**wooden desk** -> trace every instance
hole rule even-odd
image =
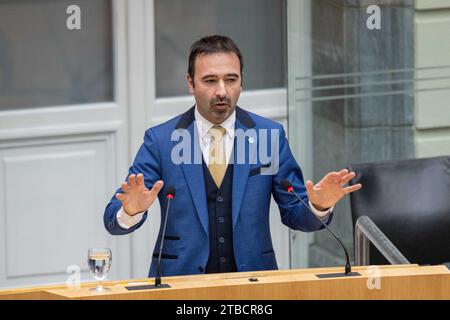
[[[47,286],[6,290],[0,290],[0,299],[49,299],[53,300],[68,299],[100,299],[104,300],[117,299],[181,299],[185,300],[196,299],[212,299],[216,300],[241,299],[355,299],[450,299],[450,271],[444,266],[432,266],[420,267],[416,265],[389,265],[379,267],[381,289],[368,289],[368,282],[373,284],[373,275],[367,267],[354,267],[353,270],[362,274],[358,277],[318,279],[315,274],[343,272],[343,268],[326,268],[266,271],[170,277],[163,278],[163,283],[169,284],[172,288],[131,291],[125,289],[129,282],[148,282],[153,285],[153,279],[144,279],[110,282],[104,284],[113,291],[102,294],[91,294],[88,289],[94,287],[96,283],[83,283],[80,289],[69,289],[64,286]],[[257,278],[258,282],[250,282],[248,278]]]

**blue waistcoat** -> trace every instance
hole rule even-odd
[[[235,272],[237,271],[233,248],[232,227],[232,217],[231,213],[232,207],[232,190],[233,168],[232,164],[228,165],[224,178],[219,189],[216,185],[204,161],[203,162],[203,168],[205,183],[207,205],[209,220],[209,241],[210,253],[205,272],[210,273]]]

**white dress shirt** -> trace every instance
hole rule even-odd
[[[195,111],[195,121],[198,132],[200,146],[206,166],[209,164],[209,154],[212,138],[208,130],[215,125],[202,116],[198,111],[196,106]],[[228,165],[233,148],[234,142],[234,130],[236,118],[236,110],[224,121],[219,125],[226,129],[226,139],[224,139],[225,145],[226,164]],[[129,229],[141,221],[145,212],[145,211],[132,216],[128,215],[121,207],[116,216],[119,226],[125,229]],[[333,209],[334,207],[324,211],[317,210],[309,201],[309,205],[312,211],[322,220],[327,220],[329,214]]]
[[[195,107],[195,119],[200,145],[204,160],[207,166],[209,165],[209,157],[211,144],[212,140],[212,136],[209,132],[209,129],[215,125],[202,116]],[[220,124],[221,127],[225,128],[226,132],[223,140],[225,144],[225,152],[226,164],[228,165],[233,148],[234,142],[234,131],[236,116],[236,111],[234,111],[225,121]]]

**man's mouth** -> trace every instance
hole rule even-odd
[[[215,107],[219,109],[223,110],[227,108],[228,108],[229,104],[225,102],[217,102],[219,103],[215,103],[214,106]]]

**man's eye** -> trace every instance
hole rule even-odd
[[[227,79],[226,82],[232,84],[230,83],[234,83],[238,80],[234,78],[230,78],[232,79]]]
[[[203,81],[208,84],[211,84],[215,82],[216,81],[212,79],[208,79],[208,80]]]

